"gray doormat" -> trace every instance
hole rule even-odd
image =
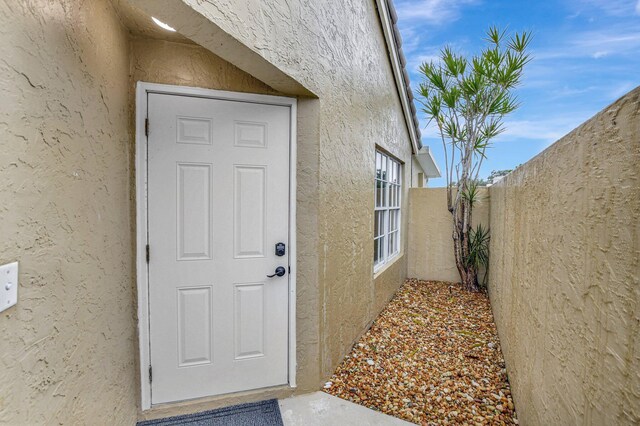
[[[283,426],[283,424],[278,403],[276,399],[272,399],[254,403],[250,403],[227,407],[209,411],[154,420],[149,420],[138,422],[136,426],[175,426],[179,425],[192,426]]]

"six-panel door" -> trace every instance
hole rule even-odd
[[[288,306],[288,276],[267,278],[279,266],[288,266],[288,251],[284,257],[275,256],[275,245],[280,242],[288,244],[290,112],[289,107],[163,94],[148,94],[149,135],[148,140],[148,234],[150,249],[149,276],[150,347],[152,372],[152,403],[162,403],[278,385],[287,384]]]

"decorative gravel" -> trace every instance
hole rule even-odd
[[[401,288],[390,303],[343,361],[324,388],[325,392],[405,420],[424,425],[485,425],[518,424],[499,342],[487,294],[465,292],[458,284],[409,279]]]

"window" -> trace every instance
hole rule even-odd
[[[375,207],[374,244],[374,270],[386,263],[400,252],[400,228],[401,184],[401,165],[398,161],[383,153],[376,151]]]

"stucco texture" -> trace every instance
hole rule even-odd
[[[141,37],[135,34],[131,37],[130,46],[130,76],[132,102],[135,98],[135,85],[138,81],[223,90],[276,95],[281,95],[269,86],[227,62],[198,45],[175,42]],[[135,108],[130,116],[135,117]]]
[[[489,287],[491,301],[519,418],[522,425],[638,425],[640,421],[640,87],[619,100],[491,187],[491,255]]]
[[[18,305],[0,313],[0,423],[14,425],[66,424],[130,424],[136,413],[135,331],[132,277],[129,159],[128,106],[128,36],[108,0],[24,1],[0,2],[0,90],[3,96],[0,105],[0,165],[2,180],[0,187],[0,263],[20,261]]]
[[[234,64],[195,44],[160,40],[132,27],[127,11],[106,0],[31,1],[0,3],[2,88],[6,101],[0,104],[0,129],[3,147],[0,158],[3,173],[0,254],[0,262],[20,261],[20,295],[18,305],[1,314],[0,377],[0,424],[132,424],[138,418],[195,410],[290,393],[289,388],[251,392],[140,414],[139,374],[137,367],[135,248],[134,86],[138,80],[246,92],[287,95],[316,94],[298,98],[298,129],[297,216],[298,221],[297,320],[297,393],[317,389],[406,278],[407,214],[403,214],[403,248],[396,260],[373,278],[374,153],[377,145],[405,162],[403,209],[407,210],[411,148],[374,3],[364,0],[352,3],[305,2],[288,5],[280,2],[234,1],[188,3],[253,51]],[[163,8],[169,11],[178,0],[164,0]],[[244,72],[256,62],[260,65],[255,74]],[[171,16],[157,15],[171,24]]]
[[[409,192],[409,199],[408,269],[408,276],[416,279],[456,282],[460,282],[460,278],[455,262],[452,234],[453,221],[451,213],[447,210],[447,188],[411,188]],[[472,222],[474,227],[480,224],[489,227],[490,205],[488,188],[479,188],[479,195],[473,210]]]
[[[168,8],[154,8],[152,2],[143,0],[134,2],[170,22],[187,22],[177,17],[185,3],[213,23],[216,27],[251,49],[317,96],[318,127],[298,140],[298,145],[317,144],[317,201],[316,238],[298,239],[301,252],[308,262],[317,264],[317,277],[314,266],[298,267],[299,279],[317,285],[318,326],[307,330],[318,336],[317,354],[302,354],[302,360],[314,357],[321,367],[316,374],[303,364],[299,364],[299,374],[303,382],[316,385],[329,376],[353,343],[375,317],[384,301],[388,300],[406,275],[404,254],[397,259],[400,274],[393,266],[373,279],[373,209],[374,153],[377,144],[406,163],[404,181],[411,182],[411,148],[375,6],[372,1],[340,2],[284,2],[175,0]],[[299,326],[306,318],[313,324],[315,312],[311,310],[299,314]],[[221,46],[219,54],[233,63],[233,54]],[[386,272],[394,276],[395,286],[387,282]],[[206,40],[205,30],[201,28],[196,37]],[[239,68],[247,70],[252,64],[238,63]],[[405,184],[404,205],[406,210],[408,197]],[[300,164],[303,170],[313,164]],[[406,231],[406,214],[402,225]]]
[[[141,81],[146,82],[187,86],[221,90],[277,95],[282,95],[275,90],[200,46],[150,38],[142,37],[135,32],[130,40],[130,129],[132,150],[135,145],[135,85]],[[139,419],[150,419],[200,411],[239,403],[276,397],[285,397],[292,393],[288,386],[275,389],[252,391],[172,404],[166,404],[138,414]],[[317,312],[317,298],[309,298],[309,293],[314,290],[308,288],[309,282],[298,283],[299,291],[298,303],[301,312]],[[311,334],[299,336],[298,356],[308,359],[307,353],[316,341]],[[300,392],[317,388],[315,381],[312,386],[300,386]],[[306,109],[303,105],[300,109],[299,120],[306,115]],[[133,160],[135,153],[131,151],[131,170],[136,169]],[[302,226],[307,226],[310,222],[299,216]],[[304,152],[299,155],[299,161],[306,159]],[[305,237],[310,238],[310,232],[305,232]],[[304,321],[300,321],[304,327],[309,327]],[[299,182],[308,182],[303,177]],[[135,210],[130,213],[135,218]],[[132,183],[135,176],[132,172]],[[300,211],[306,212],[301,206]]]

